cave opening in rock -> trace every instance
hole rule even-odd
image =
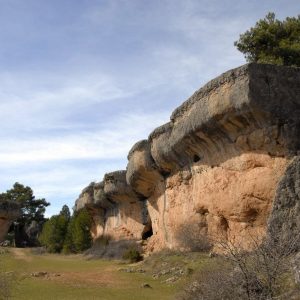
[[[201,159],[196,153],[193,157],[193,162],[195,162],[195,163],[201,160]]]
[[[252,208],[250,208],[245,214],[245,218],[247,222],[251,222],[255,221],[259,213],[257,210],[258,209]]]
[[[229,225],[227,219],[223,216],[221,216],[220,225],[221,228],[223,232],[227,232],[229,228]]]
[[[142,240],[146,240],[153,235],[153,232],[151,223],[146,225],[145,226],[142,233]]]

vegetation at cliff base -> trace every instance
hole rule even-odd
[[[44,224],[42,232],[39,238],[40,243],[45,246],[50,253],[56,253],[61,251],[63,247],[68,225],[69,220],[63,215],[59,214],[61,215],[57,215],[53,216]]]
[[[132,263],[137,262],[142,260],[143,258],[138,250],[134,248],[130,248],[124,252],[122,258],[126,260],[128,260]]]
[[[59,215],[54,215],[44,224],[42,232],[39,238],[41,245],[45,246],[48,252],[53,253],[58,253],[62,251],[65,253],[78,253],[83,251],[87,249],[91,246],[91,238],[90,229],[92,220],[85,208],[77,212],[75,212],[73,216],[70,216],[70,212],[68,207],[64,205]]]
[[[264,19],[260,19],[255,26],[246,31],[245,33],[241,34],[239,40],[234,43],[238,50],[242,52],[248,62],[268,63],[273,64],[291,66],[300,66],[300,15],[297,17],[287,17],[285,20],[281,21],[275,18],[275,14],[271,12],[266,15]]]

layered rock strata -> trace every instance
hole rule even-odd
[[[147,212],[146,203],[144,199],[136,193],[126,181],[126,171],[116,171],[105,175],[103,181],[98,183],[92,183],[86,188],[82,192],[77,200],[76,199],[75,209],[79,210],[85,206],[93,218],[92,235],[94,239],[95,239],[103,235],[109,236],[115,240],[124,239],[141,239],[143,233],[149,226],[149,220]]]
[[[136,143],[129,152],[127,172],[106,174],[103,184],[103,197],[114,206],[95,215],[104,215],[102,229],[96,235],[113,231],[120,226],[127,228],[133,235],[127,237],[142,237],[147,222],[148,232],[153,232],[148,245],[150,251],[165,247],[178,248],[183,246],[183,241],[189,230],[202,236],[209,236],[217,239],[224,238],[246,247],[250,236],[265,234],[267,221],[271,212],[277,186],[287,167],[300,150],[300,69],[296,68],[267,65],[248,64],[223,74],[200,89],[172,113],[170,122],[154,130],[146,140]],[[102,202],[90,197],[86,191],[79,199],[77,206],[88,206],[90,202],[103,209]],[[141,221],[141,213],[146,207],[141,205],[146,203],[150,219]],[[118,207],[118,216],[107,217],[107,212]]]
[[[13,221],[17,219],[20,215],[21,213],[19,205],[17,203],[6,201],[0,201],[0,241],[1,243],[4,239]]]

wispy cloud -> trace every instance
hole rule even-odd
[[[55,122],[62,122],[66,116],[87,106],[92,106],[98,103],[109,102],[122,98],[132,96],[134,92],[119,86],[113,79],[103,74],[90,74],[83,76],[75,74],[49,74],[45,73],[37,74],[31,74],[29,79],[23,74],[14,73],[10,74],[0,74],[1,87],[0,88],[0,116],[4,126],[8,125],[16,127],[23,126],[36,128],[53,125],[56,126]]]
[[[148,134],[157,126],[168,120],[168,112],[148,113],[140,113],[139,115],[131,114],[125,114],[107,121],[101,129],[94,128],[92,132],[84,132],[78,131],[68,135],[60,136],[59,134],[55,136],[34,136],[23,139],[20,135],[19,139],[7,138],[5,143],[0,144],[0,162],[2,165],[13,164],[19,164],[25,162],[45,162],[57,160],[94,159],[114,159],[122,157],[126,158],[127,153],[135,142],[140,139],[147,138]]]
[[[133,144],[138,140],[146,138],[155,127],[168,120],[168,112],[161,112],[148,114],[144,112],[139,114],[123,114],[107,122],[103,128],[95,128],[92,132],[78,131],[69,135],[60,135],[40,137],[36,136],[14,139],[6,139],[5,143],[0,143],[0,185],[1,191],[10,188],[14,182],[18,181],[32,187],[37,197],[44,197],[53,204],[48,210],[47,215],[56,214],[64,203],[72,207],[76,198],[82,189],[91,181],[100,181],[105,173],[118,169],[125,169],[127,162],[126,157]]]
[[[147,137],[154,128],[168,121],[171,111],[203,84],[226,70],[244,63],[243,56],[232,46],[239,34],[254,24],[256,20],[264,16],[269,10],[274,11],[281,17],[295,14],[299,7],[298,0],[289,1],[289,5],[283,0],[274,1],[200,0],[107,1],[79,1],[55,0],[46,2],[34,0],[26,1],[1,1],[0,20],[0,83],[0,139],[0,190],[6,190],[16,181],[32,186],[38,197],[46,197],[52,206],[48,214],[56,213],[65,202],[71,206],[82,188],[92,180],[100,180],[105,172],[126,167],[126,157],[129,150],[136,141]]]

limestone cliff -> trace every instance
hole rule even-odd
[[[294,240],[297,235],[299,235],[300,229],[300,156],[296,156],[293,160],[287,169],[284,175],[278,185],[274,202],[271,216],[269,220],[269,229],[271,233],[275,232],[279,232],[281,236],[285,239]],[[299,247],[298,245],[300,251],[300,243],[298,241]]]
[[[105,175],[103,181],[98,183],[92,183],[82,191],[75,205],[76,210],[86,207],[90,213],[93,219],[92,236],[96,238],[102,235],[108,235],[115,239],[141,239],[142,233],[150,227],[145,200],[135,192],[133,190],[126,182],[126,171],[116,171]]]
[[[195,93],[171,114],[170,122],[154,130],[146,140],[136,143],[129,152],[127,171],[116,172],[105,175],[103,182],[91,185],[83,191],[76,204],[76,209],[85,206],[92,210],[95,223],[94,233],[96,237],[107,232],[119,239],[119,232],[128,232],[122,237],[131,238],[139,238],[152,234],[148,246],[150,251],[164,247],[177,248],[182,247],[182,228],[189,226],[194,233],[225,238],[245,246],[247,245],[249,234],[264,234],[278,184],[291,161],[300,153],[300,68],[255,64],[248,64],[225,73],[211,81]]]
[[[0,242],[2,242],[6,235],[9,228],[13,221],[19,217],[21,212],[20,213],[20,208],[18,204],[13,202],[5,201],[0,201]]]

